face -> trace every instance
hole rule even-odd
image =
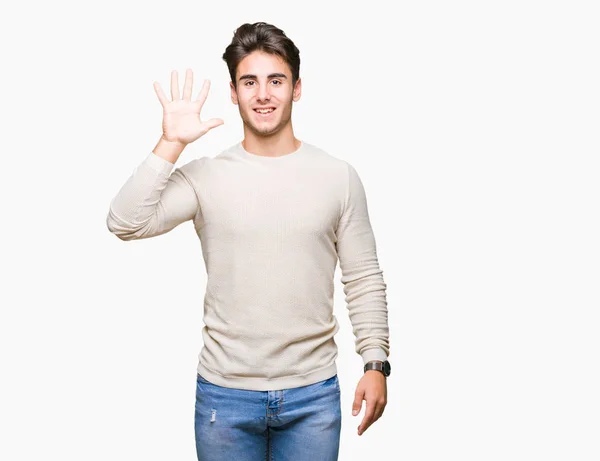
[[[236,75],[236,88],[230,81],[232,103],[239,105],[239,111],[245,126],[259,136],[266,136],[275,134],[291,122],[292,103],[300,99],[301,91],[301,82],[299,78],[294,89],[292,85],[292,77],[290,68],[284,60],[278,56],[260,51],[255,51],[243,59],[238,65]],[[274,108],[270,113],[260,114],[255,110],[260,108]]]

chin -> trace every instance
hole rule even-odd
[[[270,121],[270,123],[266,123],[259,125],[256,124],[251,121],[246,120],[246,124],[256,132],[263,134],[267,134],[276,132],[279,128],[279,121],[277,120]]]

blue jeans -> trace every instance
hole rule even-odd
[[[197,373],[195,416],[195,433],[198,461],[337,461],[341,428],[341,415],[340,388],[337,374],[330,378],[310,385],[282,390],[258,391],[223,387],[213,384]]]

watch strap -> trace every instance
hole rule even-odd
[[[389,376],[389,362],[373,361],[368,361],[364,366],[364,372],[365,372],[369,370],[376,370],[381,372],[385,377]],[[386,366],[387,364],[387,368],[386,370]]]
[[[383,372],[383,363],[379,361],[370,361],[372,362],[367,362],[364,367],[364,372],[368,371],[369,370],[377,370]]]

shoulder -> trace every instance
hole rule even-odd
[[[212,155],[205,155],[192,160],[180,167],[181,170],[185,173],[196,177],[204,171],[208,169],[217,167],[221,164],[236,157],[236,145],[232,145],[221,150],[217,153]]]
[[[352,187],[362,182],[359,173],[353,164],[349,161],[341,157],[342,154],[332,153],[324,149],[311,145],[310,146],[324,162],[331,165],[343,179],[348,186]]]
[[[317,146],[311,143],[304,142],[304,145],[312,160],[319,163],[321,167],[327,167],[341,176],[347,178],[349,174],[349,170],[353,168],[351,164],[340,156],[337,152],[333,153],[330,151]]]
[[[207,167],[215,159],[208,156],[203,156],[191,160],[176,168],[173,172],[172,177],[179,176],[189,183],[196,191],[200,190],[205,178]]]
[[[204,156],[189,161],[176,168],[175,172],[178,171],[188,178],[192,178],[197,176],[202,170],[210,159],[209,157]]]

